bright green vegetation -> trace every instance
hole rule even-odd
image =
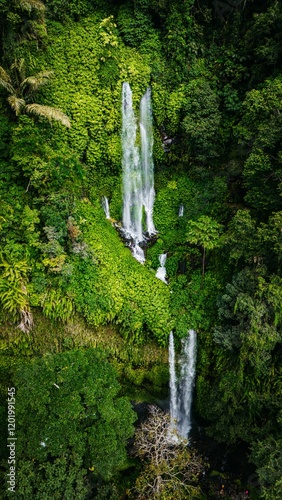
[[[196,418],[211,436],[228,448],[244,442],[257,475],[257,487],[247,486],[258,499],[281,500],[281,486],[282,374],[282,268],[282,147],[282,71],[282,7],[278,0],[234,2],[223,2],[166,0],[120,0],[116,2],[100,0],[0,0],[0,322],[0,361],[1,469],[1,481],[6,482],[7,387],[15,384],[18,400],[18,498],[85,498],[87,490],[98,499],[127,498],[138,474],[142,478],[142,463],[126,454],[126,440],[133,435],[134,416],[128,400],[140,403],[166,399],[168,392],[167,342],[172,328],[178,343],[190,327],[197,330],[199,343],[195,400]],[[149,85],[152,89],[154,136],[155,189],[154,222],[159,234],[146,251],[146,265],[140,265],[126,248],[113,224],[121,222],[121,86],[125,80],[131,84],[135,108]],[[166,252],[169,286],[155,278],[159,254]],[[108,196],[112,220],[106,220],[101,204],[102,196]],[[39,447],[43,430],[54,448]],[[53,439],[52,426],[56,417],[58,436]],[[184,204],[184,217],[178,217],[179,205]],[[162,140],[165,136],[173,141],[164,148]]]

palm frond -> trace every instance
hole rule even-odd
[[[22,92],[24,89],[28,89],[32,92],[36,92],[40,87],[48,83],[51,78],[53,77],[54,73],[53,71],[43,71],[35,75],[31,76],[30,76],[24,79],[21,83],[20,88]]]
[[[10,84],[11,84],[11,80],[10,76],[3,67],[0,66],[0,78]]]
[[[8,97],[8,101],[11,107],[17,116],[18,116],[21,114],[25,107],[25,103],[26,104],[24,99],[16,97],[15,95],[12,95]]]
[[[0,86],[6,90],[9,94],[13,94],[15,93],[15,89],[13,87],[8,81],[0,77]]]
[[[24,58],[19,58],[21,59],[15,59],[10,68],[11,76],[11,78],[16,87],[18,88],[23,80],[25,79],[25,62]]]
[[[39,117],[45,118],[49,120],[49,121],[54,120],[60,122],[60,123],[68,128],[70,128],[71,124],[70,125],[70,120],[67,115],[66,115],[60,110],[56,108],[49,106],[42,105],[34,103],[35,104],[30,104],[26,105],[25,110],[26,113],[29,114]]]

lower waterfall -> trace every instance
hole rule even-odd
[[[146,259],[145,260],[145,255],[143,249],[139,246],[137,242],[134,242],[134,243],[131,247],[132,254],[135,259],[142,264],[144,264]]]
[[[196,332],[193,330],[189,330],[188,335],[185,339],[181,340],[182,346],[181,354],[177,363],[180,365],[179,376],[176,375],[176,367],[174,341],[174,337],[172,332],[170,333],[169,344],[169,357],[170,379],[170,411],[172,430],[176,430],[180,437],[187,439],[191,428],[191,413],[193,390],[195,381],[196,369],[196,353],[197,341]]]
[[[169,358],[170,380],[170,412],[172,428],[174,428],[178,417],[178,409],[177,386],[177,382],[175,364],[175,358],[174,339],[173,334],[174,333],[170,332],[169,341]]]
[[[160,254],[159,257],[160,266],[157,270],[156,275],[157,278],[161,280],[165,283],[167,284],[168,283],[166,279],[166,270],[165,266],[167,255],[168,254]]]
[[[103,196],[102,199],[102,206],[105,213],[106,219],[110,219],[110,212],[108,198],[105,196]]]
[[[185,216],[184,215],[184,206],[182,203],[179,208],[178,216],[181,217]]]

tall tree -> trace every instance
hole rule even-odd
[[[190,243],[202,246],[203,250],[202,265],[202,273],[204,277],[205,272],[205,268],[206,250],[212,250],[220,245],[220,233],[222,226],[214,220],[208,216],[201,216],[195,221],[189,220],[188,224],[186,236],[186,240]]]

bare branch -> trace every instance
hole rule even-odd
[[[21,321],[17,328],[21,329],[24,333],[29,333],[33,326],[33,316],[30,310],[26,309],[22,309],[20,312],[21,316]]]
[[[172,439],[172,432],[170,416],[155,406],[149,406],[149,418],[142,424],[135,434],[134,455],[139,457],[144,464],[144,468],[141,474],[137,479],[134,490],[134,494],[137,494],[138,499],[154,498],[159,499],[164,498],[163,494],[172,494],[174,499],[189,498],[192,491],[199,492],[199,487],[196,486],[198,477],[203,470],[203,466],[201,460],[192,449],[188,447],[188,442],[176,435],[177,440]],[[173,498],[170,495],[166,498]]]

